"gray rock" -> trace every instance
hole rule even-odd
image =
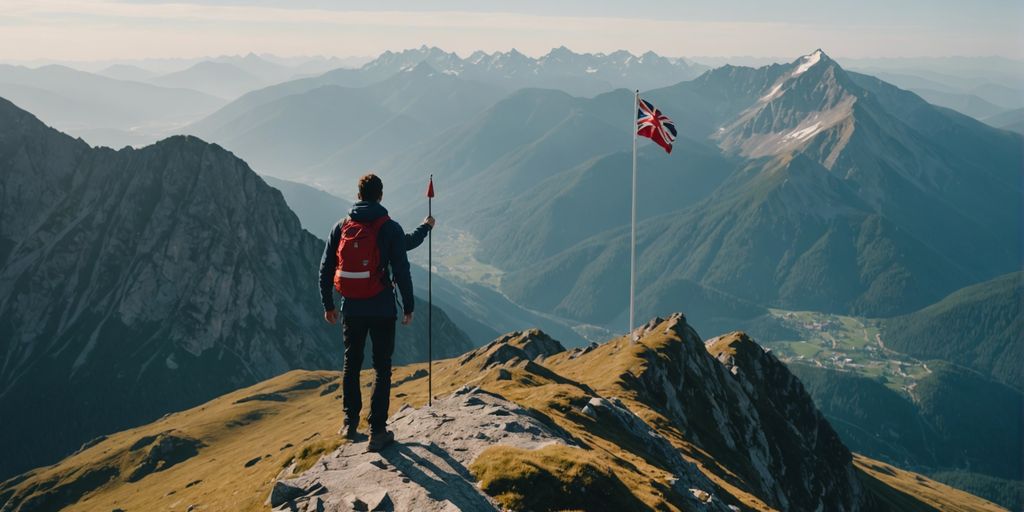
[[[587,403],[581,410],[583,414],[593,419],[597,419],[597,413],[595,409]]]
[[[369,511],[369,506],[366,502],[361,499],[357,497],[352,497],[350,501],[351,509],[357,511]]]
[[[379,489],[365,495],[365,501],[368,506],[370,511],[376,511],[385,510],[389,507],[393,507],[390,496],[387,491],[383,489]]]
[[[342,445],[336,452],[326,455],[308,471],[288,482],[289,486],[308,490],[316,482],[321,482],[327,489],[322,496],[327,510],[376,510],[431,512],[452,512],[495,511],[501,508],[477,487],[467,467],[485,450],[497,444],[532,450],[553,443],[573,445],[573,441],[561,432],[556,432],[515,404],[479,388],[465,387],[450,396],[436,399],[431,407],[400,410],[390,421],[390,428],[396,433],[396,443],[377,454],[366,453],[364,443]],[[481,413],[481,409],[500,412],[501,416]],[[480,404],[466,408],[467,401]]]
[[[276,508],[305,494],[305,492],[303,488],[286,481],[277,480],[273,486],[268,501],[272,508]]]

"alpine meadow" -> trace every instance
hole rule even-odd
[[[371,5],[320,0],[13,0],[0,11],[0,406],[0,511],[302,511],[489,512],[776,511],[787,512],[1024,511],[1024,5],[1006,1],[824,4],[799,0],[620,4],[607,1],[509,4],[388,1]]]

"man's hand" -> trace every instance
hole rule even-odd
[[[403,326],[404,325],[408,325],[412,322],[413,318],[413,313],[405,313],[401,322]]]
[[[325,311],[324,315],[324,319],[330,324],[336,324],[338,318],[338,314],[337,310],[333,310]]]
[[[433,228],[435,224],[435,220],[433,216],[428,216],[424,219],[423,224],[429,225],[432,229]]]

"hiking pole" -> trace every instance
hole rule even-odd
[[[428,232],[428,407],[432,405],[432,232],[432,228]],[[432,173],[430,175],[427,193],[428,201],[428,217],[432,216],[432,199],[434,196]]]

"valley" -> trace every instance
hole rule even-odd
[[[479,249],[480,243],[472,234],[467,231],[447,225],[443,225],[434,233],[432,261],[435,271],[451,279],[455,280],[484,285],[494,289],[498,289],[504,272],[498,268],[480,261],[476,256]],[[428,258],[426,250],[410,252],[410,261],[423,267],[427,268]]]
[[[918,380],[932,373],[927,363],[887,348],[880,332],[880,320],[810,311],[792,311],[769,309],[772,318],[786,328],[799,334],[799,339],[787,340],[775,340],[765,343],[780,359],[788,364],[808,365],[820,368],[848,372],[880,381],[888,388],[911,397]]]

